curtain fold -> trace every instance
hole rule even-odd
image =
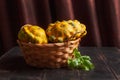
[[[74,19],[73,9],[71,0],[58,0],[60,1],[54,0],[50,0],[50,4],[51,2],[50,6],[52,10],[51,14],[52,12],[52,18],[53,16],[52,20],[54,21],[59,20],[63,20]]]
[[[76,19],[80,21],[82,23],[86,25],[88,34],[82,39],[80,46],[95,46],[100,47],[104,46],[115,47],[113,46],[120,48],[120,0],[1,0],[0,3],[0,47],[1,53],[3,53],[7,51],[18,44],[16,42],[18,32],[22,25],[27,24],[31,24],[38,25],[46,29],[48,24],[52,22],[54,22],[58,20],[63,20]]]
[[[37,22],[37,26],[38,25],[44,28],[45,30],[47,27],[47,26],[52,20],[50,7],[49,0],[33,0],[34,3],[33,3],[35,7],[36,16],[35,14]]]
[[[100,46],[98,47],[102,46],[101,41],[98,23],[96,9],[95,0],[73,0],[74,10],[74,12],[75,18],[79,20],[86,25],[88,33],[85,38],[82,42],[81,45],[90,46]]]
[[[120,6],[117,6],[117,8],[114,7],[118,4],[120,4],[120,3],[114,3],[118,0],[110,0],[112,1],[106,0],[97,0],[96,3],[96,7],[98,19],[99,26],[100,26],[99,28],[101,36],[102,42],[102,46],[116,46],[120,48],[119,40],[120,41],[119,39],[118,39],[120,35],[119,30],[120,32],[120,23],[119,25],[120,19],[119,21],[120,17],[118,16],[120,16],[119,12],[117,16],[116,14],[116,10],[118,12],[120,8]],[[101,5],[102,3],[102,7]]]
[[[101,35],[100,36],[99,25],[98,25],[97,13],[96,13],[96,5],[95,5],[95,0],[87,0],[88,8],[89,8],[89,18],[90,18],[90,23],[92,24],[90,25],[92,29],[91,32],[93,32],[92,36],[93,35],[93,38],[95,40],[94,43],[96,44],[96,46],[101,47],[103,45],[101,44],[102,42],[101,42],[101,37],[100,37]],[[89,34],[89,33],[88,33]],[[89,36],[90,36],[90,35]]]
[[[35,8],[33,2],[33,0],[18,0],[19,10],[20,15],[22,18],[20,19],[22,19],[24,24],[30,23],[33,24],[37,24],[35,13]]]
[[[114,38],[113,39],[115,38],[116,40],[114,40],[115,45],[118,45],[117,47],[119,47],[120,48],[120,0],[113,0],[113,2],[111,2],[113,4],[114,7],[113,7],[113,10],[112,7],[111,8],[112,11],[111,11],[111,16],[113,20],[113,30],[114,30],[114,34],[113,35],[114,35]],[[114,26],[116,26],[116,28],[114,28]],[[119,44],[119,45],[118,44]]]
[[[0,2],[0,38],[1,40],[0,41],[2,41],[1,44],[1,50],[0,48],[1,52],[0,50],[1,54],[3,50],[4,51],[3,49],[9,50],[7,49],[12,48],[10,47],[14,45],[12,43],[13,37],[11,31],[9,19],[7,12],[8,13],[6,5],[6,2],[3,0]]]

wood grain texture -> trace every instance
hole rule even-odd
[[[82,55],[89,55],[91,57],[92,61],[95,65],[95,69],[91,71],[87,72],[80,70],[73,70],[65,68],[56,69],[36,68],[30,66],[26,64],[24,60],[20,50],[19,47],[15,47],[12,49],[0,58],[0,80],[119,80],[120,72],[119,66],[120,64],[120,59],[119,61],[120,54],[118,50],[117,52],[117,48],[104,48],[86,47],[80,47],[79,49]],[[116,56],[114,55],[115,53],[116,55]],[[110,53],[112,54],[109,54]]]
[[[116,80],[112,72],[110,71],[109,66],[107,66],[105,62],[104,61],[104,60],[101,56],[101,52],[98,48],[92,47],[85,47],[87,48],[82,47],[84,48],[79,48],[81,52],[82,55],[89,55],[91,57],[93,64],[94,62],[95,67],[94,71],[90,72],[87,73],[83,71],[84,72],[80,74],[82,74],[81,78],[82,76],[83,80]]]
[[[120,80],[120,49],[115,48],[111,47],[113,48],[103,47],[105,48],[100,48],[100,50],[103,56],[106,61],[105,60],[106,63],[110,68],[112,72],[116,78],[118,80]]]

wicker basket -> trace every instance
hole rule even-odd
[[[68,58],[72,58],[75,56],[72,53],[75,48],[77,48],[81,39],[80,38],[74,41],[70,41],[62,43],[57,43],[41,44],[36,44],[28,43],[20,42],[18,39],[17,41],[21,49],[25,60],[27,64],[28,64],[35,67],[42,68],[54,68],[67,67],[67,62]]]

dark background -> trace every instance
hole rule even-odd
[[[26,23],[38,25],[46,29],[48,24],[57,20],[63,20],[76,19],[85,24],[87,28],[88,33],[86,37],[83,38],[81,42],[81,46],[100,47],[104,46],[105,47],[116,47],[120,48],[120,0],[0,0],[0,55],[4,54],[6,52],[13,47],[17,45],[16,39],[17,41],[17,36],[18,32],[22,25],[26,24]]]

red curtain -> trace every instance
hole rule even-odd
[[[0,52],[3,53],[7,51],[18,44],[16,42],[18,32],[21,26],[27,23],[31,24],[35,24],[40,26],[46,29],[48,24],[57,20],[63,20],[76,19],[85,24],[87,28],[88,33],[87,36],[84,37],[81,42],[81,46],[95,46],[99,47],[106,46],[111,47],[116,47],[120,48],[120,0],[1,0],[0,3],[0,49],[1,51]]]

